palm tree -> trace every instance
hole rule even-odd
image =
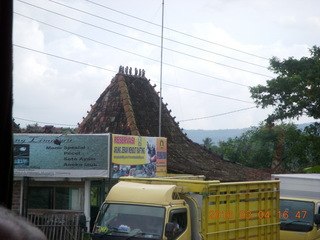
[[[201,141],[203,141],[203,145],[206,149],[210,150],[212,148],[213,142],[211,138],[207,137],[206,138]]]

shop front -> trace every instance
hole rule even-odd
[[[90,229],[91,216],[91,209],[101,204],[110,184],[110,166],[110,134],[91,134],[81,135],[75,134],[67,135],[45,134],[14,134],[14,168],[13,210],[26,217],[44,231],[48,228],[55,233],[48,233],[46,235],[72,232],[72,234],[78,234],[79,229],[86,230]]]
[[[109,190],[118,180],[122,176],[143,177],[166,176],[166,138],[129,136],[110,134],[72,134],[68,135],[46,134],[14,134],[14,163],[13,210],[26,217],[44,231],[48,231],[46,235],[62,233],[79,234],[79,230],[86,231],[91,231],[96,216]],[[69,239],[64,235],[63,239]]]

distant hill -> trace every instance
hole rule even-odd
[[[241,129],[231,129],[211,130],[184,130],[184,131],[191,140],[199,144],[203,144],[203,139],[207,138],[207,137],[211,138],[214,144],[214,145],[218,145],[219,140],[220,141],[227,141],[229,137],[230,138],[234,138],[238,136],[240,136],[246,131],[251,129],[249,128],[245,128]]]
[[[240,136],[245,132],[251,129],[252,128],[245,128],[241,129],[231,129],[211,130],[183,130],[191,140],[199,144],[203,144],[203,139],[207,138],[207,137],[211,138],[214,144],[214,145],[218,145],[219,141],[227,141],[229,137],[230,138],[234,138],[238,136]],[[311,124],[312,123],[308,123],[304,124],[299,124],[296,126],[300,129],[303,129],[307,126]]]

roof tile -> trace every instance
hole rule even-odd
[[[159,136],[158,130],[159,116],[159,96],[154,88],[146,78],[139,75],[134,76],[122,73],[118,73],[112,80],[110,84],[100,96],[78,128],[78,133],[110,133],[128,135],[155,136]],[[192,141],[183,133],[178,124],[172,116],[167,108],[167,104],[162,104],[162,129],[161,136],[167,137],[168,153],[168,172],[175,173],[184,173],[205,175],[207,179],[216,179],[222,181],[270,180],[270,173],[255,169],[250,168],[230,161],[226,161],[216,154],[208,151],[200,145]]]

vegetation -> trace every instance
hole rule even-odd
[[[13,133],[39,133],[39,134],[43,133],[62,134],[75,134],[77,133],[77,129],[68,127],[69,128],[63,127],[56,127],[49,125],[41,126],[37,123],[33,124],[29,124],[25,127],[27,128],[21,128],[19,124],[16,124],[14,118],[13,120]]]
[[[210,151],[214,150],[213,149],[213,147],[214,141],[213,143],[212,138],[208,137],[207,136],[204,140],[203,138],[203,144],[204,148],[205,148]]]
[[[307,173],[320,173],[320,165],[318,165],[313,167],[307,168],[306,167],[303,171]]]
[[[208,149],[213,149],[224,158],[241,163],[247,166],[257,168],[270,169],[274,172],[296,171],[315,172],[320,172],[320,123],[316,122],[303,130],[299,130],[294,124],[286,124],[281,121],[288,119],[299,119],[302,115],[306,115],[315,119],[320,119],[320,48],[316,46],[310,49],[311,57],[304,57],[298,60],[291,57],[282,61],[274,57],[270,61],[270,69],[278,76],[268,81],[266,86],[259,85],[250,89],[251,95],[257,105],[263,108],[274,107],[274,111],[260,126],[246,132],[239,137],[233,139],[229,138],[226,142],[220,142],[218,147],[210,146],[209,138],[204,140],[204,146]],[[277,121],[281,123],[276,125]]]
[[[312,143],[309,134],[305,131],[298,130],[295,124],[285,124],[283,123],[271,128],[265,125],[261,125],[246,132],[239,137],[233,138],[235,139],[230,138],[225,142],[220,142],[218,147],[213,147],[214,150],[225,159],[241,163],[250,167],[264,169],[272,169],[273,172],[296,171],[300,171],[304,168],[317,164],[319,151]]]
[[[279,76],[271,80],[267,81],[267,86],[259,85],[250,89],[251,95],[257,105],[263,108],[270,106],[275,107],[274,112],[266,119],[268,124],[275,122],[273,121],[297,118],[304,115],[318,119],[320,118],[320,47],[315,46],[310,50],[311,56],[310,58],[304,57],[299,60],[297,60],[291,57],[289,59],[281,61],[274,57],[270,60],[270,65],[269,69]]]

